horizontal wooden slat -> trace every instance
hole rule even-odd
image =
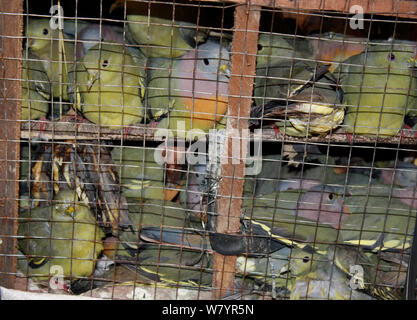
[[[47,140],[62,140],[66,139],[95,140],[119,140],[123,139],[128,140],[152,140],[161,141],[161,138],[154,138],[153,130],[151,127],[144,125],[135,126],[130,128],[126,133],[119,130],[112,130],[108,128],[98,126],[92,123],[83,123],[79,124],[68,122],[53,122],[34,120],[29,122],[27,121],[21,123],[21,138],[26,139],[30,139],[41,138]],[[41,132],[41,126],[43,127]]]
[[[362,7],[364,13],[371,13],[383,15],[395,16],[397,15],[404,18],[417,18],[417,1],[407,0],[328,0],[253,0],[249,1],[245,0],[234,0],[228,2],[241,3],[251,3],[252,5],[256,5],[273,8],[283,8],[294,9],[302,11],[331,11],[343,13],[349,13],[350,8],[355,5],[358,5]],[[207,0],[205,1],[220,2],[217,0]]]
[[[47,140],[66,140],[64,139],[78,140],[122,140],[120,139],[136,141],[146,140],[151,141],[162,141],[162,138],[153,136],[153,129],[147,125],[136,126],[130,129],[128,133],[122,134],[120,130],[113,130],[98,126],[94,124],[83,123],[78,126],[74,123],[62,122],[44,122],[35,120],[30,122],[22,122],[21,127],[21,138],[26,139],[32,139],[41,138]],[[286,136],[271,129],[266,129],[262,130],[262,138],[264,141],[289,142],[300,142],[348,144],[350,139],[343,131],[341,127],[329,135],[323,136],[316,136],[305,138]],[[393,137],[385,137],[357,136],[353,137],[353,143],[360,144],[366,144],[378,142],[382,144],[405,145],[416,146],[417,142],[416,132],[411,130],[404,130],[402,135],[398,135]],[[40,131],[41,122],[45,124],[42,133]]]

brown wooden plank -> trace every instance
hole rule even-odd
[[[113,130],[105,127],[101,127],[93,123],[83,123],[79,124],[71,122],[56,122],[36,120],[26,121],[21,122],[21,138],[28,139],[40,138],[48,140],[63,140],[68,139],[77,140],[75,139],[84,140],[122,140],[148,140],[163,141],[162,137],[154,137],[154,130],[149,126],[140,124],[138,125],[130,126],[129,131],[125,132],[120,130]],[[40,131],[41,124],[44,126]]]
[[[14,287],[17,259],[12,255],[16,253],[17,218],[18,206],[18,191],[19,167],[20,147],[19,143],[20,127],[18,120],[20,116],[20,104],[19,100],[21,96],[20,82],[12,79],[19,79],[21,74],[21,65],[20,60],[22,56],[22,39],[18,37],[23,34],[23,19],[21,14],[23,10],[23,1],[17,1],[1,0],[0,5],[0,63],[1,67],[0,90],[0,102],[1,106],[0,119],[0,285],[10,288]]]
[[[406,18],[417,18],[417,2],[413,0],[252,0],[249,2],[253,5],[275,8],[282,8],[293,9],[303,11],[331,11],[343,13],[349,13],[350,8],[354,5],[358,5],[362,7],[365,13],[371,13],[383,15],[396,16]],[[247,0],[231,0],[228,2],[241,3],[247,3]],[[208,0],[206,1],[218,2],[218,0]]]
[[[114,140],[151,141],[163,141],[163,137],[154,137],[152,127],[145,125],[136,125],[131,128],[128,133],[124,134],[119,130],[112,130],[108,128],[100,127],[92,123],[83,123],[79,125],[67,122],[46,122],[37,120],[21,122],[21,138],[26,139],[36,139],[40,138],[48,140],[99,140]],[[344,132],[342,126],[326,136],[314,136],[307,138],[286,136],[281,133],[276,133],[273,129],[267,128],[262,131],[262,138],[264,141],[289,142],[316,142],[342,144],[346,144],[350,143],[348,137]],[[372,143],[400,145],[417,145],[417,132],[410,130],[403,130],[402,133],[392,137],[360,136],[355,136],[352,141],[356,144],[367,144]],[[40,126],[42,122],[45,124],[41,133]]]
[[[242,131],[248,128],[248,118],[250,114],[253,83],[255,72],[256,57],[260,16],[260,7],[248,5],[242,5],[235,8],[235,28],[232,46],[232,61],[230,85],[229,94],[230,92],[228,111],[227,130],[234,129],[238,130],[238,136],[242,137]],[[237,233],[240,228],[240,222],[245,165],[244,160],[247,150],[247,143],[241,143],[241,152],[237,164],[233,164],[231,159],[222,165],[221,170],[222,179],[219,188],[219,196],[217,204],[217,232],[224,233]],[[217,299],[233,293],[236,256],[226,256],[216,253],[214,256],[213,297]],[[228,137],[226,141],[227,146],[226,157],[232,157],[232,137]]]
[[[344,131],[342,127],[341,127],[325,136],[299,137],[286,136],[281,133],[277,133],[272,129],[264,129],[262,132],[262,140],[270,142],[294,142],[317,143],[346,144],[358,145],[365,144],[383,144],[401,146],[413,146],[409,148],[415,150],[415,145],[417,145],[417,131],[405,129],[395,136],[390,137],[388,136],[372,136],[358,135],[352,136],[350,142],[348,136]]]

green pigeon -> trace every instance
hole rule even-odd
[[[49,101],[51,97],[51,89],[49,79],[39,58],[30,50],[25,50],[23,53],[24,58],[22,64],[22,80],[21,84],[22,88],[21,119],[24,120],[35,120],[47,115],[49,108]]]
[[[330,157],[323,159],[326,165],[314,164],[305,164],[297,167],[289,166],[287,160],[283,160],[280,154],[273,154],[269,155],[264,155],[262,159],[262,165],[261,172],[255,176],[245,176],[244,195],[248,197],[253,195],[258,196],[269,194],[273,192],[291,189],[302,189],[307,190],[316,185],[326,183],[333,183],[333,176],[337,174],[334,159]]]
[[[42,280],[54,275],[51,268],[60,270],[62,276],[75,278],[86,277],[90,276],[94,271],[96,261],[103,249],[102,238],[104,238],[104,233],[97,225],[94,215],[85,205],[80,203],[75,192],[64,190],[56,195],[51,206],[34,208],[19,213],[18,234],[18,247],[28,259],[27,269],[21,272],[30,274],[36,278]]]
[[[199,279],[201,275],[209,278],[203,283],[207,285],[211,284],[211,274],[202,273],[197,266],[208,262],[206,254],[210,249],[204,237],[204,231],[198,221],[192,221],[185,210],[178,204],[173,202],[154,200],[150,200],[135,204],[129,201],[129,217],[133,223],[133,229],[121,232],[115,260],[119,263],[133,266],[145,275],[157,281],[179,285],[193,285],[202,284]]]
[[[389,168],[392,170],[382,170],[381,175],[381,182],[388,185],[394,184],[403,187],[412,187],[417,185],[417,166],[413,163],[406,162],[402,161],[398,161],[395,166],[395,168]]]
[[[134,256],[138,251],[144,242],[168,243],[181,245],[184,247],[189,247],[201,252],[200,248],[205,240],[202,231],[202,227],[198,220],[194,219],[177,203],[159,200],[148,200],[142,203],[132,201],[132,199],[128,199],[129,205],[129,216],[134,226],[129,230],[123,230],[119,237],[120,241],[119,250],[121,255]]]
[[[402,127],[405,115],[415,112],[415,106],[417,102],[417,85],[415,69],[415,58],[416,54],[415,43],[392,39],[388,41],[382,41],[369,44],[367,48],[363,53],[350,57],[334,73],[340,72],[340,81],[344,94],[343,103],[347,106],[344,124],[345,130],[349,133],[374,136],[379,135],[383,137],[396,135]]]
[[[370,252],[366,253],[360,248],[351,246],[340,245],[328,248],[328,255],[329,260],[334,262],[337,267],[346,274],[350,276],[350,280],[351,286],[361,290],[379,299],[390,300],[400,300],[401,298],[399,287],[404,286],[406,274],[406,269],[400,265],[384,260],[382,256]]]
[[[308,190],[289,190],[252,199],[244,200],[242,209],[246,223],[251,224],[252,228],[256,227],[255,235],[262,236],[268,236],[285,244],[302,248],[310,244],[318,253],[323,253],[323,247],[333,244],[342,243],[346,245],[359,246],[366,250],[377,252],[389,250],[405,250],[410,247],[415,220],[416,210],[405,203],[402,198],[389,196],[389,190],[386,186],[376,185],[371,186],[365,185],[348,186],[347,190],[344,186],[327,185],[323,186],[317,185]]]
[[[288,263],[292,248],[288,247],[284,247],[265,256],[259,256],[247,257],[243,255],[239,255],[236,260],[236,273],[240,276],[247,278],[253,279],[259,286],[263,287],[263,292],[270,291],[274,298],[283,292],[288,287],[289,278],[285,275],[281,275],[281,271]]]
[[[256,73],[254,88],[254,99],[256,104],[251,111],[252,124],[257,124],[261,118],[267,121],[280,118],[284,119],[275,123],[284,134],[295,136],[303,136],[315,134],[323,135],[339,126],[343,121],[344,109],[341,103],[341,92],[336,90],[334,77],[328,73],[329,66],[309,60],[314,55],[310,42],[305,39],[273,34],[260,34],[258,42],[258,47]]]
[[[152,58],[178,58],[182,56],[189,50],[193,48],[199,43],[205,41],[209,34],[209,30],[193,23],[197,16],[196,8],[178,6],[174,6],[165,3],[133,1],[116,0],[112,6],[111,11],[117,8],[126,6],[127,22],[130,33],[132,37],[141,47],[141,49],[146,56]],[[183,9],[188,9],[193,10],[193,13],[188,12]]]
[[[153,118],[159,121],[155,135],[173,136],[194,141],[195,136],[199,137],[206,134],[209,129],[213,129],[226,113],[228,104],[228,86],[230,73],[229,66],[229,51],[217,41],[210,40],[194,49],[190,50],[179,59],[151,59],[149,63],[149,78],[147,94],[147,108],[151,111]]]
[[[263,103],[251,108],[252,125],[258,123],[260,118],[266,121],[277,120],[276,124],[280,130],[284,129],[283,133],[294,136],[326,135],[330,130],[337,128],[343,122],[344,116],[344,107],[341,102],[343,94],[341,90],[335,85],[335,77],[327,71],[329,67],[319,63],[315,63],[308,61],[298,61],[291,64],[285,63],[269,68],[265,79],[264,88],[265,98]]]
[[[277,88],[277,91],[273,90],[272,85],[275,83],[284,84],[278,79],[269,79],[266,77],[273,77],[281,73],[281,76],[288,73],[292,64],[298,63],[301,59],[305,59],[312,56],[312,51],[309,43],[305,39],[292,36],[279,35],[270,33],[260,33],[258,39],[258,49],[256,59],[256,74],[254,86],[254,97],[256,105],[262,105],[271,99],[264,100],[267,97],[272,97],[280,97],[275,93],[279,91],[283,97],[287,95],[286,89]],[[309,72],[307,78],[312,76]]]
[[[334,72],[338,65],[352,56],[360,54],[365,50],[368,39],[366,38],[331,32],[327,32],[319,34],[313,34],[306,39],[309,42],[313,52],[314,59],[323,63],[323,64],[330,65],[329,71]]]
[[[93,122],[102,126],[108,127],[113,130],[117,130],[122,127],[126,127],[141,121],[145,115],[142,102],[145,92],[145,65],[137,65],[133,57],[128,50],[121,45],[116,43],[97,44],[89,49],[86,54],[77,64],[75,72],[77,85],[76,92],[77,108],[82,112],[84,117]]]
[[[307,246],[311,246],[319,252],[330,244],[338,243],[340,239],[338,230],[348,216],[345,206],[343,204],[343,188],[326,185],[317,185],[307,190],[297,189],[278,192],[252,199],[244,199],[242,206],[243,221],[259,231],[253,232],[257,235],[268,236],[272,239],[290,246],[296,246],[303,248]]]
[[[68,78],[68,74],[72,68],[75,58],[75,50],[74,41],[65,34],[60,32],[59,28],[53,29],[50,24],[50,19],[44,18],[29,18],[25,28],[25,36],[27,39],[27,48],[31,50],[35,55],[39,57],[46,73],[51,83],[51,93],[54,98],[59,99],[68,100],[67,88],[70,83]]]
[[[212,262],[203,254],[199,251],[173,246],[167,246],[155,244],[146,244],[141,247],[137,260],[121,260],[123,265],[134,267],[142,274],[155,281],[161,282],[175,286],[188,287],[210,287],[212,283]]]
[[[345,244],[356,245],[376,252],[387,250],[405,250],[410,247],[413,237],[413,233],[416,216],[416,210],[410,207],[399,198],[395,197],[390,197],[389,189],[384,185],[379,185],[375,184],[371,186],[366,185],[360,186],[351,186],[348,188],[350,195],[344,199],[343,203],[350,214],[341,225],[340,234]]]
[[[310,300],[372,300],[372,297],[362,292],[351,287],[346,275],[333,264],[331,259],[328,259],[327,255],[321,255],[306,249],[293,248],[289,258],[290,260],[285,267],[281,269],[281,274],[290,273],[290,278],[288,288],[291,292],[290,299],[295,300],[305,299]]]
[[[121,178],[122,188],[123,192],[126,197],[137,199],[149,199],[164,200],[164,169],[162,165],[158,164],[155,160],[155,154],[158,150],[154,148],[144,148],[138,147],[124,146],[122,147],[114,147],[112,154],[112,158],[114,161]]]

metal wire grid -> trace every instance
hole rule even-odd
[[[395,140],[393,145],[383,146],[377,143],[379,139],[374,140],[374,145],[369,146],[365,145],[351,146],[347,144],[343,145],[334,145],[333,143],[332,131],[329,136],[324,139],[320,138],[322,142],[313,144],[317,146],[318,145],[323,149],[325,149],[324,154],[325,161],[322,163],[312,163],[303,158],[300,162],[301,168],[301,174],[300,179],[304,180],[304,167],[308,167],[312,165],[327,168],[330,166],[329,160],[331,157],[330,152],[335,149],[347,148],[348,155],[347,162],[342,165],[335,165],[335,168],[346,167],[348,171],[360,168],[363,169],[369,169],[370,171],[368,182],[365,186],[366,186],[367,191],[364,195],[369,195],[369,190],[372,185],[371,182],[371,178],[372,172],[376,170],[375,162],[378,157],[376,155],[378,151],[386,151],[393,152],[395,160],[393,170],[397,172],[397,163],[401,152],[412,152],[416,150],[412,147],[406,148],[401,144],[402,140],[401,139]],[[124,260],[120,260],[121,263],[126,262],[136,267],[133,273],[134,277],[133,281],[139,280],[143,280],[143,276],[150,278],[150,282],[154,287],[154,297],[157,297],[157,291],[162,289],[158,287],[157,283],[164,274],[161,270],[164,268],[175,267],[174,269],[178,271],[178,277],[173,277],[174,286],[176,289],[175,298],[180,298],[181,296],[179,288],[187,288],[188,284],[181,283],[175,280],[180,279],[181,273],[191,269],[197,270],[202,278],[205,273],[209,273],[213,271],[212,266],[208,265],[204,266],[197,264],[193,267],[182,264],[183,254],[188,249],[181,245],[179,247],[179,260],[173,264],[160,261],[164,254],[162,249],[168,249],[165,247],[160,247],[162,245],[149,242],[144,246],[149,250],[148,252],[157,251],[157,257],[153,257],[155,261],[151,259],[149,264],[145,261],[141,261],[141,257],[140,252],[133,259]],[[132,165],[124,165],[121,152],[120,155],[113,160],[120,180],[119,183],[110,184],[110,186],[119,187],[119,195],[123,193],[123,188],[128,184],[124,182],[123,171],[125,168],[140,169],[142,175],[138,180],[143,187],[146,183],[145,172],[150,166],[146,166],[147,158],[144,152],[138,159],[141,163],[136,163]],[[257,269],[258,276],[261,276],[259,281],[255,284],[248,283],[248,288],[253,288],[255,286],[257,292],[261,292],[264,298],[272,297],[275,298],[288,298],[288,292],[280,292],[276,287],[278,282],[273,275],[273,280],[271,281],[266,279],[270,276],[267,272],[258,272]],[[113,146],[108,144],[104,141],[110,138],[103,137],[109,132],[99,127],[94,127],[98,129],[98,135],[99,139],[95,142],[78,141],[78,131],[76,127],[69,131],[76,141],[74,148],[86,146],[99,147],[103,146],[106,148]],[[121,141],[114,141],[114,150],[120,146],[120,150],[149,150],[145,135],[140,137],[142,144],[131,143],[127,143],[127,137],[121,132],[117,139]],[[90,283],[86,286],[92,289],[93,283],[101,281],[113,284],[111,297],[118,298],[115,294],[117,283],[122,283],[122,281],[118,279],[118,275],[115,268],[112,273],[112,277],[106,279],[102,277],[93,274],[90,276],[85,278]],[[353,164],[352,157],[353,152],[358,150],[371,151],[372,161],[364,166]],[[172,172],[179,172],[186,176],[183,187],[186,191],[192,183],[190,177],[195,173],[189,165],[181,167],[174,167]],[[55,140],[54,121],[52,126],[51,141],[46,142],[29,140],[29,144],[45,145],[46,147],[49,145],[53,148],[59,145],[67,144],[70,149],[72,143]],[[254,184],[253,194],[249,198],[254,201],[260,199],[255,193],[256,189],[256,184],[259,182],[264,182],[269,180],[274,181],[278,184],[289,179],[282,178],[278,173],[278,176],[271,178],[258,178]],[[160,167],[153,164],[150,168],[153,169],[160,170],[164,173],[162,183],[163,187],[158,187],[161,193],[168,189],[175,190],[175,186],[170,188],[166,186],[167,182],[167,168]],[[165,216],[167,210],[173,206],[170,202],[163,199],[160,204],[153,204],[152,206],[161,208],[161,217]],[[248,268],[246,263],[244,263],[244,267],[240,269],[243,274],[243,283],[247,279],[249,282],[253,280],[254,274],[252,273],[248,273]],[[312,266],[316,260],[320,261],[327,260],[324,256],[313,252],[307,262],[311,262]],[[286,151],[284,147],[286,145],[290,142],[294,142],[294,139],[286,137],[280,140],[282,143],[279,154],[283,155]],[[110,22],[119,22],[119,20],[103,18],[102,6],[100,4],[100,25]],[[199,285],[197,284],[197,296],[204,297],[204,292],[211,286]],[[102,162],[101,158],[99,155],[97,163],[86,161],[84,165],[91,166],[96,165],[99,167],[109,165]],[[277,170],[288,166],[288,160],[272,160],[277,163]],[[197,4],[199,5],[194,5],[201,15],[205,8],[210,8],[210,5]],[[390,184],[389,197],[392,197],[394,193],[394,181],[392,180]],[[308,143],[300,144],[305,153],[312,144]],[[199,190],[191,192],[202,196],[206,195],[206,190]],[[137,200],[132,201],[127,198],[127,204],[131,206],[134,205],[138,205],[143,199],[138,204]],[[139,237],[134,241],[136,245],[144,244],[145,241]],[[348,186],[347,177],[345,183],[335,184],[344,188],[345,191]],[[284,274],[287,284],[291,279],[291,272]],[[95,20],[92,18],[78,17],[78,12],[76,11],[75,19],[90,20],[88,19]],[[404,23],[415,24],[412,21],[402,22],[396,20],[393,23],[395,27],[398,23]],[[203,257],[212,253],[211,251],[206,249],[207,250],[201,250],[204,254],[200,255]],[[293,35],[289,36],[295,39],[299,37],[296,27]],[[199,233],[203,234],[202,238],[207,238],[207,234],[204,230],[200,230]],[[27,160],[29,163],[29,168],[33,168],[34,160]],[[123,22],[123,31],[125,36],[126,24],[126,18]],[[291,260],[291,253],[286,259],[293,261],[297,261],[298,257],[294,257],[293,260]],[[192,215],[200,210],[189,210],[188,213]],[[375,19],[372,18],[368,20],[371,24],[376,23]],[[41,182],[52,183],[51,179],[46,179],[45,181],[41,180]],[[162,236],[162,220],[160,227],[159,225],[160,236]],[[245,284],[242,284],[241,293],[245,292]],[[222,34],[224,29],[221,27],[216,30]],[[183,231],[191,229],[184,227],[177,229]],[[156,267],[156,271],[149,271],[149,267]],[[270,148],[276,149],[278,145],[274,143]],[[391,22],[393,21],[382,19],[379,22]],[[344,19],[339,17],[329,16],[329,18],[340,19]],[[89,185],[93,185],[95,184],[86,182],[86,189]],[[264,161],[268,161],[268,156],[264,155]],[[279,219],[275,220],[273,215],[273,223],[279,222]],[[279,193],[275,198],[275,203],[279,198]],[[303,204],[298,199],[297,206]],[[199,218],[204,224],[204,216]],[[272,27],[271,30],[264,34],[272,34]],[[50,161],[48,165],[53,166],[53,161]],[[314,246],[316,241],[314,237],[312,244]],[[108,239],[115,237],[111,237],[108,230]],[[19,197],[20,202],[26,198]],[[228,177],[232,179],[240,179],[236,177]],[[143,215],[143,211],[139,208],[139,212]],[[168,49],[173,49],[172,46],[167,46]],[[29,126],[27,131],[31,131],[31,126]],[[345,154],[345,151],[340,151],[340,154]],[[64,160],[63,164],[70,164],[70,162],[65,162]],[[380,208],[384,213],[386,208]],[[318,17],[325,17],[322,13]],[[276,207],[276,204],[272,204],[272,208]],[[248,197],[245,193],[243,199]],[[286,80],[291,81],[291,76]],[[224,11],[225,5],[223,5],[222,11]],[[196,90],[192,90],[193,96]],[[264,126],[261,119],[261,127]],[[246,181],[251,180],[248,176]],[[141,271],[138,267],[143,266]],[[272,11],[273,15],[277,11]],[[171,22],[175,23],[174,18]],[[399,274],[404,271],[398,271]],[[126,8],[124,14],[126,16]],[[98,152],[100,155],[100,147]],[[96,216],[99,212],[95,212]],[[319,258],[315,258],[316,254]],[[26,287],[27,291],[30,287]],[[133,294],[133,298],[135,298],[135,294]],[[331,298],[329,294],[327,298]],[[78,5],[77,0],[75,5]],[[382,254],[380,251],[378,255]],[[261,98],[265,98],[263,95]],[[52,97],[52,103],[54,101]],[[31,188],[29,184],[29,190]],[[96,190],[96,196],[98,196]],[[414,192],[412,197],[414,198]],[[332,278],[330,277],[330,283]],[[306,290],[308,292],[308,286]],[[311,15],[316,15],[312,13]],[[320,41],[320,36],[318,38]],[[380,259],[378,259],[379,264]],[[28,17],[29,15],[24,16]]]

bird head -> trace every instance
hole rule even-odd
[[[343,196],[347,196],[350,194],[345,191],[343,187],[332,186],[328,185],[314,185],[308,192],[304,194],[300,201],[298,208],[298,215],[321,223],[329,225],[336,229],[339,229],[341,225],[350,213],[347,206],[344,205]]]
[[[311,247],[306,246],[306,247],[302,249],[298,248],[292,248],[289,256],[288,257],[289,261],[279,270],[279,274],[283,274],[289,273],[294,277],[305,275],[313,271],[314,264],[320,259],[317,258],[322,256],[321,255],[314,253]]]
[[[388,41],[377,41],[367,48],[367,63],[374,67],[387,67],[390,73],[396,75],[408,75],[410,69],[416,69],[417,49],[415,42],[404,40],[399,40],[390,38]],[[380,72],[386,72],[382,68]]]
[[[72,191],[68,190],[62,190],[56,195],[54,199],[55,201],[55,209],[63,214],[70,216],[74,219],[77,211],[76,208],[76,204],[79,200],[79,199],[76,193]]]
[[[291,64],[291,60],[294,54],[295,54],[295,50],[293,46],[294,40],[292,36],[287,38],[283,36],[269,33],[261,33],[259,36],[257,49],[256,66],[259,69],[267,68],[269,66],[275,65],[279,63],[285,62]]]
[[[412,68],[416,68],[417,66],[417,55],[415,56],[413,56],[409,58],[407,62],[409,67]]]
[[[224,82],[228,82],[228,78],[230,78],[230,55],[228,49],[220,44],[219,42],[213,41],[208,41],[198,47],[197,55],[197,59],[198,59],[196,68],[204,77],[216,79],[218,73],[219,80],[221,80]]]
[[[50,24],[50,19],[29,19],[28,23],[25,30],[25,35],[27,39],[26,46],[35,50],[40,50],[46,47],[51,45],[51,40],[60,38],[59,37],[58,29],[56,30],[51,29]]]
[[[219,67],[219,71],[223,74],[228,78],[230,78],[231,73],[230,70],[229,63],[225,64],[223,64]]]

